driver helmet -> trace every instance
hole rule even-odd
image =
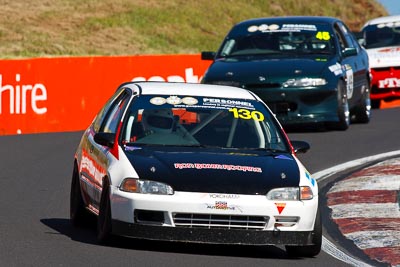
[[[142,114],[142,119],[145,132],[146,131],[162,133],[170,133],[173,131],[174,125],[174,117],[173,113],[171,109],[146,109],[148,110],[144,110]]]

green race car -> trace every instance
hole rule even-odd
[[[251,19],[238,23],[233,27],[225,38],[217,52],[202,52],[202,60],[214,60],[203,77],[202,83],[229,85],[245,88],[253,92],[263,99],[275,114],[284,127],[297,126],[306,124],[327,126],[331,129],[346,130],[351,122],[369,123],[370,117],[371,104],[370,97],[370,79],[368,55],[345,24],[337,18],[325,17],[301,16],[303,17],[283,17]]]

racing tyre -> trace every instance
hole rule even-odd
[[[379,109],[381,105],[381,101],[380,99],[378,100],[372,100],[371,103],[371,107],[374,109]]]
[[[360,123],[367,123],[370,121],[371,111],[371,106],[370,91],[369,86],[367,86],[364,92],[360,103],[356,108],[354,114],[355,118],[354,119],[355,122]]]
[[[321,250],[322,242],[322,225],[321,216],[319,207],[316,216],[316,218],[312,235],[312,240],[314,244],[315,245],[301,246],[285,246],[288,255],[292,257],[313,257],[319,254]]]
[[[331,124],[330,127],[331,128],[335,130],[340,130],[345,131],[343,130],[349,129],[348,128],[350,124],[350,114],[348,101],[346,93],[346,89],[344,81],[340,80],[338,83],[338,100],[337,98],[338,104],[338,110],[337,112],[339,121]]]
[[[90,215],[88,211],[86,210],[84,202],[82,196],[80,185],[78,169],[76,164],[74,162],[74,167],[72,177],[70,196],[70,219],[73,226],[78,227],[85,226],[90,220],[89,215]]]
[[[100,244],[108,244],[111,240],[111,216],[110,193],[110,188],[107,182],[103,185],[103,188],[100,202],[99,213],[97,223],[97,239]]]

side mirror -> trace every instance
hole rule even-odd
[[[291,141],[291,143],[294,149],[295,153],[306,153],[310,148],[310,144],[304,141]]]
[[[342,52],[344,57],[354,56],[357,55],[357,49],[355,48],[345,48]]]
[[[204,51],[202,52],[201,53],[201,59],[204,60],[214,60],[215,56],[216,56],[216,52],[208,51]]]
[[[96,133],[94,136],[94,141],[98,144],[112,148],[114,146],[115,134],[113,133],[108,133],[103,132],[99,133]]]

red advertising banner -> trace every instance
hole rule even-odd
[[[129,81],[152,80],[176,82],[199,82],[202,76],[209,65],[211,61],[202,61],[199,55],[162,55],[158,56],[73,57],[57,58],[45,58],[0,60],[0,135],[4,135],[82,130],[87,127],[101,107],[121,83]]]

